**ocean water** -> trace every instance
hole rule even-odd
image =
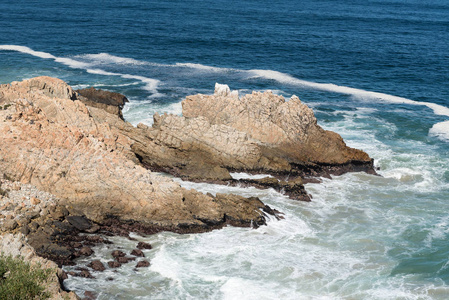
[[[149,268],[135,270],[132,264],[115,271],[94,272],[95,280],[69,277],[64,283],[82,296],[85,290],[97,291],[99,299],[449,299],[449,2],[442,0],[351,0],[167,1],[85,1],[0,1],[0,84],[41,75],[59,77],[76,88],[92,86],[125,94],[131,101],[125,107],[124,116],[129,122],[151,124],[154,111],[181,114],[180,101],[188,94],[212,93],[215,82],[227,84],[241,93],[269,90],[289,98],[293,93],[314,109],[319,125],[342,135],[348,145],[365,150],[373,158],[381,176],[354,173],[323,180],[322,184],[306,184],[306,190],[314,196],[311,203],[293,201],[274,191],[193,183],[179,181],[181,185],[207,192],[229,192],[256,197],[286,214],[284,221],[269,220],[268,225],[255,229],[229,227],[203,234],[183,235],[168,233],[135,238],[153,243],[154,249],[144,251],[151,264]],[[97,257],[106,262],[113,248],[102,246],[95,249]],[[114,237],[115,247],[130,251],[136,244]]]

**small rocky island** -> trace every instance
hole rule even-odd
[[[230,194],[204,194],[194,190],[187,190],[161,172],[190,181],[273,188],[296,200],[311,201],[303,183],[314,181],[319,177],[362,171],[374,174],[373,160],[363,151],[347,147],[339,134],[322,129],[318,124],[312,110],[294,96],[287,100],[270,92],[255,92],[241,97],[224,85],[217,84],[213,95],[192,95],[182,101],[183,116],[154,114],[154,123],[151,127],[141,124],[136,127],[125,121],[121,111],[127,100],[123,95],[94,89],[74,90],[62,80],[48,77],[39,77],[0,86],[0,214],[1,234],[0,252],[23,256],[30,259],[36,257],[53,266],[73,263],[73,259],[89,253],[88,246],[109,241],[98,236],[83,235],[79,233],[92,233],[127,236],[129,232],[150,234],[166,230],[181,233],[205,232],[228,225],[250,227],[265,225],[267,214],[282,219],[282,213],[270,208],[255,197],[247,198]],[[52,294],[57,298],[65,296],[78,297],[62,290],[58,285],[67,275],[60,270],[54,273]],[[271,175],[262,179],[233,179],[230,172]],[[103,268],[92,261],[89,268]],[[88,276],[85,271],[71,276]],[[149,262],[140,261],[140,268]],[[115,262],[108,267],[118,267]]]

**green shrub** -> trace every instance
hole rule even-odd
[[[21,258],[14,258],[7,256],[0,255],[0,299],[16,300],[47,299],[51,296],[45,291],[44,285],[52,271],[51,269],[43,269],[38,265],[32,266]]]

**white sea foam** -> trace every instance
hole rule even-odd
[[[143,61],[141,61],[131,58],[117,56],[106,53],[99,53],[97,54],[89,54],[79,55],[75,56],[76,58],[87,59],[91,61],[91,63],[110,63],[114,64],[131,65],[144,65],[148,64],[147,62]]]
[[[230,174],[232,178],[237,180],[242,179],[260,179],[268,177],[272,178],[274,176],[272,176],[268,174],[256,174],[254,175],[246,173],[240,172],[241,173],[233,172],[235,173],[230,173]]]
[[[65,65],[71,68],[78,69],[83,69],[90,74],[94,74],[108,76],[119,76],[126,79],[135,79],[140,81],[145,84],[144,87],[147,90],[153,93],[157,93],[157,89],[160,82],[159,80],[137,75],[119,73],[106,71],[102,69],[96,68],[92,68],[93,64],[84,62],[69,58],[61,57],[57,57],[49,53],[36,51],[28,47],[23,46],[11,45],[0,45],[0,50],[4,50],[15,51],[46,59],[52,59],[57,62]],[[117,59],[118,57],[113,56],[104,54],[100,57],[108,57],[112,59],[114,58]]]
[[[325,91],[349,95],[360,98],[368,98],[372,100],[380,100],[398,104],[405,104],[426,106],[434,111],[435,114],[440,115],[449,116],[449,108],[444,106],[433,103],[416,101],[409,99],[388,94],[364,90],[345,86],[341,86],[330,83],[320,83],[302,80],[293,77],[287,74],[281,72],[270,70],[249,70],[248,72],[255,77],[259,77],[274,80],[284,84],[288,84]]]
[[[25,46],[13,45],[0,45],[0,50],[6,50],[15,51],[23,53],[42,58],[49,59],[55,59],[57,58],[49,53],[44,52],[36,51],[30,48]]]
[[[165,114],[163,113],[178,115],[182,115],[182,107],[181,102],[177,102],[167,105],[163,103],[154,102],[151,98],[147,100],[130,100],[130,102],[125,105],[123,112],[126,120],[135,126],[139,123],[142,123],[149,126],[153,125],[153,117],[154,113]]]
[[[429,131],[429,135],[437,137],[443,140],[449,141],[449,121],[444,121],[446,122],[441,122],[433,125],[433,126]]]
[[[121,76],[122,78],[135,79],[145,83],[145,87],[148,91],[155,92],[159,84],[159,80],[136,75],[109,72],[96,68],[90,68],[91,66],[103,63],[125,64],[132,65],[152,65],[166,67],[175,67],[190,68],[205,71],[220,73],[232,71],[238,73],[246,74],[251,77],[263,78],[276,81],[285,84],[324,91],[354,96],[355,98],[385,101],[390,103],[414,105],[425,106],[433,110],[434,113],[438,115],[449,116],[449,108],[435,103],[417,101],[406,98],[378,92],[364,90],[345,86],[341,86],[330,83],[320,83],[303,80],[294,77],[288,74],[277,71],[256,69],[249,70],[215,67],[194,63],[156,64],[150,62],[142,61],[131,58],[117,56],[106,53],[89,54],[74,56],[83,59],[89,59],[88,63],[69,58],[57,57],[49,53],[37,51],[25,46],[11,45],[0,45],[0,50],[5,50],[16,51],[29,54],[40,58],[53,59],[72,68],[85,69],[88,73],[110,76]],[[446,125],[438,125],[432,132],[440,131],[436,136],[444,138],[449,134],[449,130]]]
[[[177,63],[173,65],[170,66],[179,67],[183,67],[200,70],[207,71],[217,72],[221,72],[232,71],[232,70],[237,71],[234,69],[224,68],[218,67],[214,67],[200,64],[194,63]]]

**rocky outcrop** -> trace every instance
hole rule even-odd
[[[85,105],[102,109],[110,113],[119,116],[122,120],[123,118],[122,110],[126,102],[129,102],[127,98],[123,95],[118,93],[106,91],[98,89],[92,87],[90,88],[75,90],[78,94],[77,99],[83,102]]]
[[[347,147],[342,138],[336,133],[324,130],[319,126],[312,110],[299,100],[298,96],[293,96],[287,101],[281,96],[276,95],[269,91],[264,93],[254,92],[239,98],[237,94],[224,89],[218,85],[214,95],[200,95],[188,96],[182,103],[184,117],[189,118],[203,117],[210,123],[216,125],[225,125],[247,134],[251,138],[268,147],[281,152],[278,156],[284,158],[289,163],[295,163],[341,165],[355,161],[364,162],[371,162],[370,157],[363,151]]]
[[[46,77],[42,77],[0,86],[0,93],[3,102],[14,104],[6,110],[0,111],[0,172],[24,183],[30,183],[42,190],[52,193],[61,199],[61,203],[66,204],[75,215],[84,215],[91,220],[101,224],[108,219],[116,219],[164,228],[168,230],[202,231],[220,227],[226,224],[245,226],[261,224],[265,222],[263,210],[269,211],[260,200],[252,198],[248,199],[232,195],[206,195],[193,190],[186,190],[170,179],[158,175],[140,166],[132,146],[137,140],[145,142],[146,138],[141,129],[137,129],[122,120],[117,116],[95,107],[88,107],[78,100],[72,100],[76,95],[69,86],[59,80]]]
[[[299,200],[310,200],[302,183],[310,181],[311,177],[355,171],[373,172],[372,160],[362,151],[347,147],[340,136],[319,127],[312,111],[295,96],[288,101],[269,92],[251,94],[240,98],[225,85],[217,85],[215,94],[189,96],[183,102],[183,116],[155,114],[153,127],[139,124],[136,128],[123,120],[121,110],[127,99],[123,95],[92,89],[75,91],[63,81],[48,77],[40,77],[0,86],[0,223],[1,227],[0,250],[16,249],[10,245],[20,245],[20,254],[29,260],[38,255],[50,259],[60,265],[73,263],[73,259],[93,255],[92,245],[111,242],[98,236],[78,235],[84,233],[128,236],[129,232],[148,234],[169,230],[180,233],[207,231],[229,225],[255,227],[265,224],[265,215],[274,215],[280,220],[280,213],[263,204],[258,198],[248,198],[226,194],[207,194],[185,189],[171,179],[151,171],[164,171],[185,179],[275,189]],[[110,269],[144,256],[142,251],[135,249],[131,257],[117,256],[115,260],[106,263]],[[230,171],[242,171],[250,173],[267,173],[273,176],[260,179],[232,179]],[[87,266],[96,271],[105,270],[106,264],[94,260]],[[88,268],[80,268],[73,276],[93,277]],[[151,245],[140,242],[135,246],[139,249],[151,249]],[[143,260],[137,263],[136,268],[148,267],[150,262]],[[59,290],[54,290],[54,295],[65,294]]]
[[[215,95],[201,95],[189,96],[182,102],[183,116],[154,114],[154,123],[151,128],[141,124],[137,127],[143,132],[139,136],[145,139],[135,139],[132,149],[138,156],[142,163],[150,168],[162,170],[195,181],[227,182],[231,180],[229,171],[242,171],[250,173],[264,173],[271,174],[281,179],[289,178],[337,175],[352,171],[363,171],[375,174],[372,159],[363,151],[347,147],[342,138],[336,133],[324,130],[318,124],[313,112],[294,95],[287,101],[282,97],[269,92],[255,92],[240,98],[236,92],[231,92],[227,86],[217,85]]]
[[[16,148],[23,144],[28,146],[18,151],[25,158],[32,149],[33,153],[28,160],[19,161],[16,155],[5,158],[8,166],[3,165],[5,171],[25,182],[30,182],[65,199],[75,199],[80,210],[94,200],[98,205],[87,212],[94,220],[100,221],[106,212],[112,216],[119,214],[124,218],[166,226],[188,224],[195,226],[204,224],[204,212],[192,208],[202,202],[209,204],[207,210],[212,217],[209,223],[215,223],[229,213],[225,203],[219,204],[208,195],[185,191],[172,181],[154,174],[140,167],[138,163],[152,170],[164,171],[188,180],[233,184],[249,184],[259,187],[269,185],[251,181],[237,182],[230,177],[230,171],[242,171],[250,173],[267,173],[277,177],[278,182],[272,182],[271,187],[285,191],[293,199],[310,200],[302,184],[288,184],[285,180],[304,178],[307,182],[312,177],[355,171],[374,173],[372,161],[365,152],[347,147],[338,134],[324,130],[318,125],[312,111],[294,95],[289,101],[270,92],[252,94],[241,97],[224,85],[217,85],[215,94],[189,96],[182,103],[184,116],[155,114],[152,128],[140,123],[136,128],[121,119],[121,107],[126,101],[124,96],[94,89],[80,90],[85,96],[77,95],[67,84],[52,78],[43,77],[0,87],[1,102],[13,103],[15,108],[3,111],[3,117],[9,119],[0,128],[4,133],[3,140]],[[154,216],[154,220],[136,215],[136,211]],[[160,201],[168,197],[177,201]],[[166,215],[167,210],[178,213]],[[15,133],[11,130],[10,125],[14,125]],[[123,188],[125,180],[129,188]],[[59,157],[55,164],[53,156]],[[191,199],[191,203],[186,203],[185,199]],[[113,113],[109,107],[116,109]],[[260,202],[258,208],[264,207]]]

